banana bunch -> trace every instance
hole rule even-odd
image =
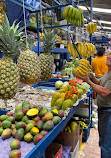
[[[91,43],[85,43],[79,42],[75,42],[77,48],[82,58],[84,57],[87,58],[91,56],[95,51],[95,46]],[[73,43],[70,42],[68,46],[68,50],[71,56],[74,57],[79,57],[79,56],[75,47],[74,47]]]
[[[88,128],[87,124],[82,121],[79,121],[81,127],[86,128]]]
[[[0,22],[1,24],[4,18],[4,12],[6,11],[6,7],[4,3],[1,2],[0,5]]]
[[[63,19],[66,19],[68,23],[72,23],[70,24],[75,25],[79,26],[84,25],[84,20],[83,11],[80,7],[79,9],[75,8],[71,5],[68,6],[64,8],[66,9],[63,10],[63,14],[61,15],[63,15]]]
[[[89,24],[88,22],[87,29],[88,33],[89,31],[89,34],[91,34],[97,31],[97,24],[92,22],[90,22]]]
[[[44,34],[40,32],[39,33],[40,39],[42,42]]]
[[[92,72],[91,65],[90,66],[89,61],[85,59],[80,59],[78,62],[78,66],[76,68],[72,68],[72,74],[76,77],[77,74],[81,76],[85,76],[87,71],[88,74],[91,70]]]
[[[69,126],[66,126],[65,128],[65,132],[70,132],[71,134],[71,130]]]

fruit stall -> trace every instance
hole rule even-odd
[[[0,111],[0,141],[1,145],[0,154],[0,158],[12,158],[16,157],[34,158],[46,158],[48,148],[52,143],[58,143],[62,150],[63,146],[72,146],[71,155],[78,144],[80,135],[83,131],[83,138],[81,135],[81,141],[86,142],[89,136],[92,122],[92,113],[93,93],[92,89],[88,84],[77,78],[77,74],[84,76],[86,72],[89,73],[92,71],[90,63],[87,59],[94,53],[95,47],[93,44],[84,42],[75,42],[71,35],[67,48],[54,48],[57,40],[63,44],[67,44],[57,35],[55,35],[54,28],[74,26],[82,27],[84,24],[84,16],[88,21],[92,21],[83,13],[82,9],[78,9],[76,1],[71,7],[71,3],[60,5],[50,7],[50,6],[42,1],[41,3],[47,7],[39,10],[25,1],[7,0],[13,3],[23,7],[25,30],[24,34],[24,28],[20,27],[20,23],[16,23],[16,19],[10,27],[8,16],[4,12],[6,7],[4,3],[0,3],[1,11],[2,15],[0,23],[0,49],[3,55],[2,59],[0,61]],[[63,54],[68,52],[74,60],[74,62],[70,62],[66,69],[68,76],[68,78],[52,78],[54,59],[50,52]],[[60,26],[58,22],[54,21],[54,26],[39,26],[40,14],[44,11],[56,9],[59,8],[64,8],[62,12],[63,19],[66,19],[67,24]],[[27,37],[25,13],[25,9],[26,9],[32,12],[36,12],[37,20],[37,44],[35,47],[31,47],[35,40]],[[62,141],[58,138],[65,134],[70,135],[74,137],[74,144],[64,142],[62,145]],[[89,22],[87,26],[87,31],[89,32],[91,40],[91,34],[97,30],[97,24]],[[85,108],[87,110],[87,114],[83,112],[86,118],[76,120],[75,114],[78,116],[77,110],[84,111]],[[47,19],[49,23],[50,18],[46,19],[41,15],[41,21],[45,19],[45,24]],[[40,38],[42,38],[43,46],[40,48]],[[72,72],[73,78],[70,78],[70,74],[69,71]],[[77,131],[77,140],[75,140],[75,136]],[[63,57],[62,60],[62,65],[60,64],[61,68],[63,64]],[[73,16],[70,19],[71,14],[73,12]],[[39,32],[44,29],[44,33]],[[51,152],[52,156],[55,153]],[[57,1],[53,1],[58,4]]]

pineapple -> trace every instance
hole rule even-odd
[[[41,74],[40,63],[38,55],[34,52],[28,49],[27,50],[21,53],[18,59],[18,62],[17,62],[19,69],[20,74],[20,78],[21,82],[32,85],[33,84],[37,83],[38,82],[39,82]]]
[[[54,47],[56,41],[56,37],[53,31],[46,31],[44,32],[43,41],[43,45],[44,53],[40,54],[39,59],[40,57],[41,67],[41,81],[46,81],[50,79],[51,79],[53,71],[53,66],[54,62],[53,55],[52,57],[51,53]]]
[[[11,27],[8,20],[8,19],[5,13],[4,15],[4,20],[3,20],[1,25],[0,26],[0,49],[3,54],[3,58],[0,61],[0,99],[4,99],[5,100],[10,99],[15,96],[16,93],[19,85],[19,73],[17,65],[13,62],[13,58],[18,54],[19,54],[19,47],[22,43],[23,38],[21,30],[23,29],[18,29],[19,25],[20,24],[15,25],[16,20]]]

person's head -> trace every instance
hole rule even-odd
[[[97,52],[97,56],[103,56],[105,52],[105,48],[101,47],[99,48],[98,48]]]
[[[106,64],[110,69],[111,67],[111,50],[108,54]]]

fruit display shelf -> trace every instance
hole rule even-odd
[[[54,125],[54,128],[47,133],[47,134],[36,146],[32,143],[21,142],[22,146],[21,150],[23,154],[22,156],[25,158],[44,158],[45,156],[45,151],[46,149],[55,138],[61,131],[63,131],[64,128],[70,119],[72,118],[76,111],[76,109],[86,102],[88,99],[89,101],[89,105],[92,105],[92,89],[89,89],[91,90],[87,92],[86,97],[81,99],[77,104],[77,106],[75,106],[71,109],[68,112],[67,110],[67,115],[62,119],[60,121],[55,127]],[[4,151],[5,157],[2,153],[4,152],[2,151],[0,151],[0,158],[4,157],[6,158],[8,158],[9,151],[8,147],[12,138],[8,139],[4,141],[3,141],[0,136],[0,143],[2,146],[2,148],[0,150],[2,149],[2,150],[6,149],[6,146],[7,148],[8,149]],[[0,111],[0,115],[4,114],[8,111],[2,110]],[[6,141],[6,143],[4,142]]]

